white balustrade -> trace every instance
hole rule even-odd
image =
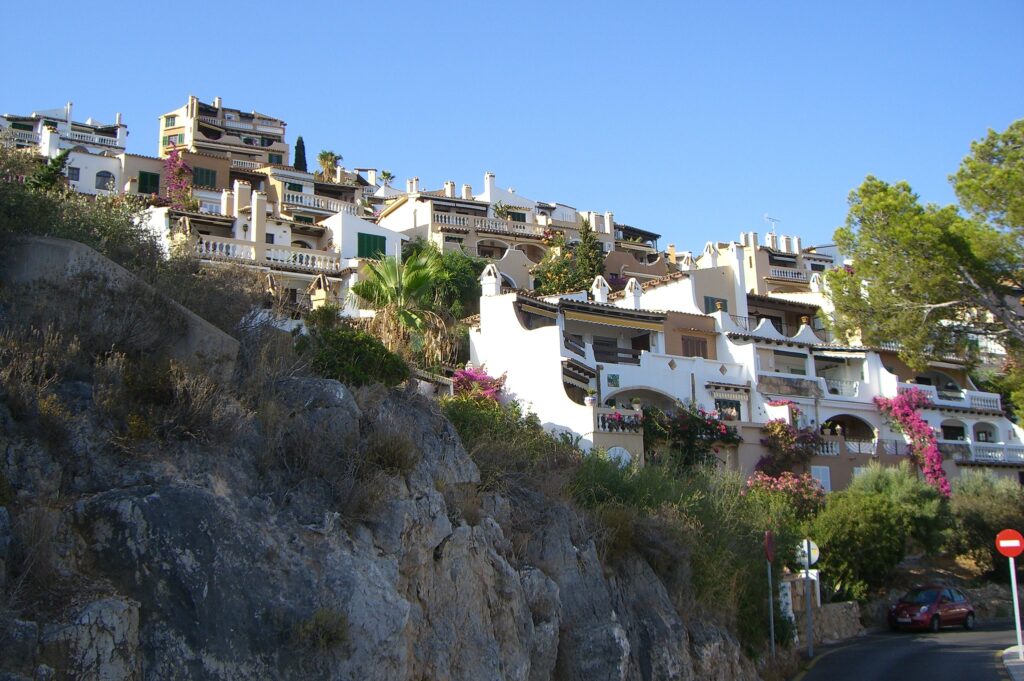
[[[201,122],[204,122],[220,126],[223,125],[223,121],[217,117],[205,116],[200,115],[198,118]]]
[[[329,272],[341,270],[341,257],[336,253],[332,252],[282,246],[268,248],[266,252],[266,259],[272,263],[283,264],[300,269]]]
[[[225,127],[244,130],[252,130],[255,128],[252,124],[229,120],[225,119],[223,123]]]
[[[239,159],[232,159],[231,162],[232,167],[243,169],[255,169],[267,165],[263,162],[251,161]]]
[[[772,266],[769,273],[770,277],[780,279],[805,282],[809,280],[809,274],[806,270],[802,270],[789,268]]]
[[[344,212],[355,215],[358,206],[337,200],[304,193],[292,192],[284,192],[284,203],[334,212]]]
[[[78,142],[90,144],[95,144],[114,147],[121,147],[117,139],[103,136],[90,134],[72,130],[68,133],[67,138]]]
[[[434,212],[432,219],[435,224],[450,226],[464,227],[469,228],[471,219],[469,216],[445,213]]]
[[[39,140],[39,135],[36,133],[31,131],[19,130],[11,128],[15,139],[18,142],[34,144],[38,144]]]
[[[858,395],[859,382],[849,380],[825,378],[825,383],[828,389],[828,394],[850,397],[854,397]]]
[[[1001,398],[999,394],[986,393],[982,393],[971,391],[967,393],[969,405],[973,408],[987,409],[1001,411]]]
[[[254,261],[254,246],[251,242],[211,236],[203,236],[196,243],[196,255],[201,258],[210,259],[232,259]]]

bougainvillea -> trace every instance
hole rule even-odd
[[[192,194],[192,170],[181,156],[176,146],[172,145],[164,164],[167,198],[170,203],[170,207],[179,210],[197,210],[198,204]]]
[[[765,436],[761,440],[761,444],[770,452],[760,459],[756,465],[755,469],[773,477],[778,476],[796,466],[805,466],[819,451],[824,438],[813,428],[798,428],[782,419],[774,419],[767,422],[761,429]],[[798,415],[800,410],[791,407]]]
[[[734,428],[728,427],[717,411],[707,411],[700,406],[679,404],[675,410],[667,414],[656,408],[644,408],[645,450],[649,451],[659,443],[668,443],[667,463],[678,471],[688,466],[713,460],[719,445],[729,445],[741,443],[742,439]],[[659,458],[653,454],[651,459]]]
[[[458,396],[467,396],[498,401],[506,379],[505,375],[496,378],[489,375],[483,368],[476,368],[468,367],[454,372],[452,379],[454,393]]]
[[[945,496],[950,496],[950,487],[942,462],[942,455],[939,450],[934,430],[919,414],[920,409],[930,406],[931,402],[927,394],[915,387],[893,398],[875,397],[875,402],[881,412],[890,422],[893,427],[906,435],[910,441],[910,455],[915,464],[920,468],[927,482]]]
[[[824,506],[825,492],[820,483],[807,473],[796,475],[786,470],[777,476],[771,476],[757,470],[747,481],[747,488],[750,492],[759,490],[768,493],[779,493],[788,497],[796,512],[798,518],[803,519],[813,516]]]

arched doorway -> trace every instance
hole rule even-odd
[[[967,430],[965,423],[957,419],[945,419],[941,424],[941,439],[949,441],[961,441],[966,440]]]
[[[1001,441],[998,429],[995,425],[987,422],[979,422],[974,425],[973,432],[973,440],[980,443],[995,442]]]
[[[875,437],[875,429],[871,424],[862,418],[848,414],[840,414],[829,417],[823,424],[823,429],[826,434],[840,435],[849,440],[872,441]]]
[[[497,260],[502,258],[509,247],[508,243],[495,239],[482,239],[476,243],[477,254],[481,257]]]

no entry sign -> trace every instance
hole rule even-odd
[[[996,547],[1000,554],[1009,558],[1014,558],[1024,553],[1024,536],[1016,530],[1011,529],[1007,529],[998,533],[996,537]]]

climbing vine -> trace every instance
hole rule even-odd
[[[950,487],[942,462],[942,455],[939,449],[933,428],[921,417],[919,411],[931,405],[928,395],[915,387],[893,398],[875,397],[875,403],[893,427],[906,435],[910,441],[911,458],[921,470],[927,482],[945,496],[950,496]]]

